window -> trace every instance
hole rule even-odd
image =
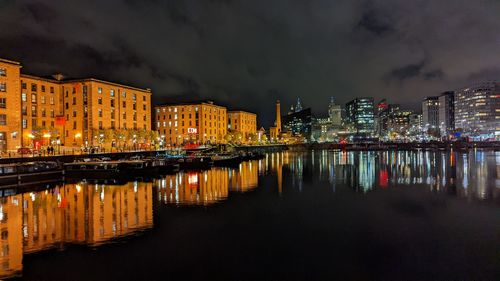
[[[103,116],[102,109],[99,109],[98,112],[98,116],[101,117]]]
[[[102,94],[102,88],[100,87],[98,87],[98,93],[101,94]]]
[[[73,97],[72,101],[72,105],[76,105],[76,97]]]
[[[46,121],[43,120],[42,123],[42,127],[45,127],[46,125]]]
[[[143,110],[146,110],[146,105],[144,103],[143,108]]]
[[[22,101],[26,102],[27,100],[27,94],[26,93],[22,93],[21,97],[22,95]]]
[[[37,109],[35,105],[34,104],[31,108],[31,113],[32,117],[36,117],[37,115]]]
[[[136,94],[133,94],[132,98],[135,102],[136,100]]]
[[[111,111],[111,119],[115,119],[115,111],[113,108]]]
[[[50,104],[53,105],[54,105],[54,97],[51,96],[50,99]]]
[[[41,91],[44,92],[45,92],[45,85],[41,85]]]
[[[126,98],[126,93],[124,90],[121,95],[122,95],[123,98]]]
[[[36,127],[37,125],[37,119],[32,119],[32,127]]]
[[[44,117],[46,117],[46,109],[44,108],[42,108],[41,112],[41,116]]]
[[[143,101],[146,101],[146,96],[141,97],[143,98]]]
[[[134,102],[133,106],[133,110],[136,110],[136,104]]]
[[[50,93],[54,93],[54,88],[52,85],[50,88]]]
[[[75,109],[73,112],[73,117],[77,117],[77,112]]]
[[[102,97],[99,97],[98,100],[98,104],[102,105]]]
[[[72,94],[75,94],[76,93],[76,89],[74,86],[72,89]]]
[[[113,89],[111,89],[110,92],[110,96],[113,97],[115,96],[115,93]]]
[[[123,118],[121,119],[126,119],[126,115],[125,111],[122,115]]]
[[[6,82],[2,82],[1,84],[0,82],[0,92],[6,92],[7,88]]]
[[[133,118],[134,119],[132,120],[137,121],[137,115],[134,111]]]
[[[31,86],[31,91],[37,91],[37,85],[32,83]]]
[[[73,123],[73,130],[76,130],[77,128],[77,124],[75,120]]]
[[[101,121],[100,120],[98,124],[99,128],[99,129],[103,129],[103,122]]]
[[[0,125],[7,125],[7,119],[6,121],[7,117],[6,114],[0,114]]]
[[[4,68],[0,68],[0,76],[6,76],[6,69]]]
[[[6,98],[0,98],[0,108],[6,108]]]
[[[123,108],[126,108],[126,102],[124,100],[123,102],[122,105],[123,103]]]
[[[51,109],[50,113],[50,117],[54,118],[55,116],[54,110]]]
[[[22,115],[27,115],[27,108],[28,107],[24,106],[22,108]]]
[[[111,104],[111,108],[112,106],[114,109],[115,105],[114,99],[111,99],[110,104]]]
[[[27,89],[27,84],[25,82],[21,82],[21,85],[22,89]]]
[[[143,121],[146,121],[146,115],[143,115]]]
[[[115,129],[115,121],[111,121],[111,129]]]
[[[41,97],[41,103],[44,104],[46,103],[46,98],[43,94]]]
[[[22,121],[22,128],[25,128],[23,129],[27,128],[27,121],[28,120],[24,119]]]
[[[33,103],[37,103],[37,95],[34,93],[32,93],[31,98],[31,102]]]

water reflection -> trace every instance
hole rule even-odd
[[[222,168],[215,168],[205,171],[180,172],[174,175],[168,175],[159,180],[156,180],[154,184],[158,191],[158,200],[162,203],[166,204],[187,205],[209,205],[227,199],[229,192],[245,192],[256,188],[258,184],[258,172],[261,165],[261,161],[250,161],[241,163],[238,169]]]
[[[16,275],[22,270],[22,255],[56,247],[63,250],[65,243],[75,243],[96,246],[111,239],[132,234],[139,230],[151,228],[153,223],[153,212],[152,183],[145,183],[132,182],[122,185],[97,185],[85,183],[77,184],[69,184],[49,190],[19,194],[13,196],[1,198],[0,213],[1,244],[2,242],[0,278]]]
[[[337,184],[346,184],[356,191],[363,192],[394,187],[424,185],[434,191],[446,192],[471,199],[490,200],[497,200],[500,196],[500,152],[472,151],[468,153],[449,152],[413,151],[390,151],[378,152],[370,151],[352,152],[323,150],[304,153],[288,152],[279,153],[266,158],[268,170],[276,173],[279,192],[283,189],[282,184],[284,175],[290,177],[290,185],[300,191],[304,181],[311,179],[317,179],[321,181],[329,181],[334,192]]]
[[[434,192],[443,192],[472,200],[497,200],[500,196],[500,153],[477,151],[467,153],[447,152],[348,152],[322,150],[324,151],[300,152],[288,151],[268,154],[264,160],[244,162],[237,169],[215,168],[206,171],[184,172],[165,176],[152,182],[130,182],[122,185],[94,184],[83,182],[76,184],[67,184],[41,191],[21,193],[0,198],[0,278],[21,274],[23,255],[53,248],[64,250],[66,243],[72,243],[97,246],[153,227],[154,206],[183,205],[206,206],[226,200],[232,192],[245,193],[256,189],[262,177],[271,177],[274,184],[259,187],[263,189],[270,189],[278,195],[286,196],[288,192],[302,192],[305,186],[314,186],[315,181],[327,182],[333,193],[342,188],[368,194],[380,189],[397,188],[412,186],[427,188]]]

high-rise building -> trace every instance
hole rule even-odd
[[[442,135],[444,136],[449,135],[453,133],[455,128],[454,115],[454,107],[455,109],[454,101],[454,97],[455,93],[452,91],[442,93],[439,97],[439,127]]]
[[[455,129],[462,132],[466,136],[476,137],[481,139],[492,138],[496,138],[500,137],[500,82],[494,81],[489,81],[475,84],[459,90],[455,92]]]
[[[241,133],[242,138],[241,142],[245,143],[249,141],[251,136],[256,136],[257,130],[257,115],[254,113],[242,111],[228,111],[228,130]]]
[[[332,128],[335,129],[340,129],[341,125],[342,125],[341,106],[337,104],[336,105],[333,97],[331,97],[330,103],[328,109],[328,113]]]
[[[227,113],[227,109],[222,106],[216,105],[211,101],[202,102],[175,104],[161,105],[155,107],[155,127],[167,145],[177,146],[188,143],[194,143],[203,144],[207,143],[216,144],[225,142],[224,138],[227,133],[228,124]]]
[[[67,80],[60,74],[49,77],[39,77],[20,73],[21,63],[0,59],[0,91],[5,93],[0,98],[0,151],[4,152],[25,146],[37,148],[46,145],[83,146],[97,145],[110,146],[119,142],[123,143],[130,140],[126,139],[119,140],[117,130],[134,130],[147,132],[151,130],[151,89],[144,89],[91,78]],[[136,143],[141,144],[144,140],[137,138]]]
[[[423,127],[426,128],[439,128],[439,97],[435,96],[431,96],[433,97],[428,97],[423,100],[422,103],[422,117]]]
[[[283,132],[287,133],[293,137],[302,137],[307,141],[311,140],[312,126],[312,116],[310,107],[303,110],[289,114],[283,116]]]
[[[373,98],[369,97],[365,97],[363,98],[357,98],[351,101],[346,104],[346,122],[351,131],[357,134],[374,134],[374,102]]]

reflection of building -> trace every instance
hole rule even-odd
[[[60,74],[45,78],[28,75],[20,73],[21,63],[0,59],[0,92],[6,92],[5,96],[0,98],[0,151],[13,150],[21,146],[46,145],[53,143],[68,145],[96,144],[105,142],[98,130],[111,129],[125,129],[150,130],[151,91],[96,79],[83,79],[67,80]]]
[[[22,201],[20,195],[15,195],[13,196],[4,198],[0,198],[0,278],[5,278],[20,274],[22,270],[22,259],[23,255],[22,238],[22,222],[23,218],[22,209]]]
[[[222,168],[214,169],[201,172],[183,172],[172,175],[167,175],[157,183],[160,200],[166,204],[208,205],[223,200],[228,197],[229,183],[229,169]]]
[[[454,115],[454,92],[450,91],[444,93],[439,96],[439,127],[441,131],[441,135],[448,135],[453,133],[455,128]]]
[[[228,111],[228,129],[233,132],[237,132],[241,134],[242,140],[238,140],[245,143],[249,141],[252,136],[256,136],[257,130],[257,115],[253,113],[242,111]]]
[[[210,101],[206,102],[189,103],[155,106],[155,117],[156,129],[164,139],[167,144],[174,145],[179,145],[192,142],[199,143],[223,143],[226,135],[228,126],[227,111],[225,107],[217,105]]]
[[[366,97],[364,98],[357,98],[351,101],[346,104],[346,123],[354,133],[363,134],[372,134],[374,131],[374,102],[373,98]]]
[[[229,187],[231,191],[238,191],[243,192],[251,190],[257,187],[258,183],[258,167],[255,161],[245,161],[240,164],[238,171],[230,171],[230,187]]]
[[[422,118],[423,126],[425,127],[438,128],[439,124],[439,98],[437,97],[428,97],[423,100],[422,105]]]
[[[491,138],[500,136],[500,82],[485,82],[473,85],[469,87],[458,90],[455,95],[455,128],[467,136],[474,136],[482,138]]]
[[[58,246],[64,243],[81,243],[95,245],[116,237],[127,235],[133,233],[137,230],[152,227],[153,219],[152,183],[143,183],[132,182],[119,186],[109,185],[71,184],[45,191],[25,193],[4,198],[0,198],[0,277],[6,277],[14,275],[22,270],[22,253],[31,253]]]

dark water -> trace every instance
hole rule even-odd
[[[407,152],[351,152],[316,151],[312,152],[287,152],[270,154],[263,160],[242,163],[239,169],[215,168],[209,171],[169,175],[155,181],[108,185],[86,183],[70,184],[35,192],[28,192],[1,198],[0,211],[0,277],[16,276],[28,280],[329,280],[500,280],[500,153],[489,152],[453,153]]]

